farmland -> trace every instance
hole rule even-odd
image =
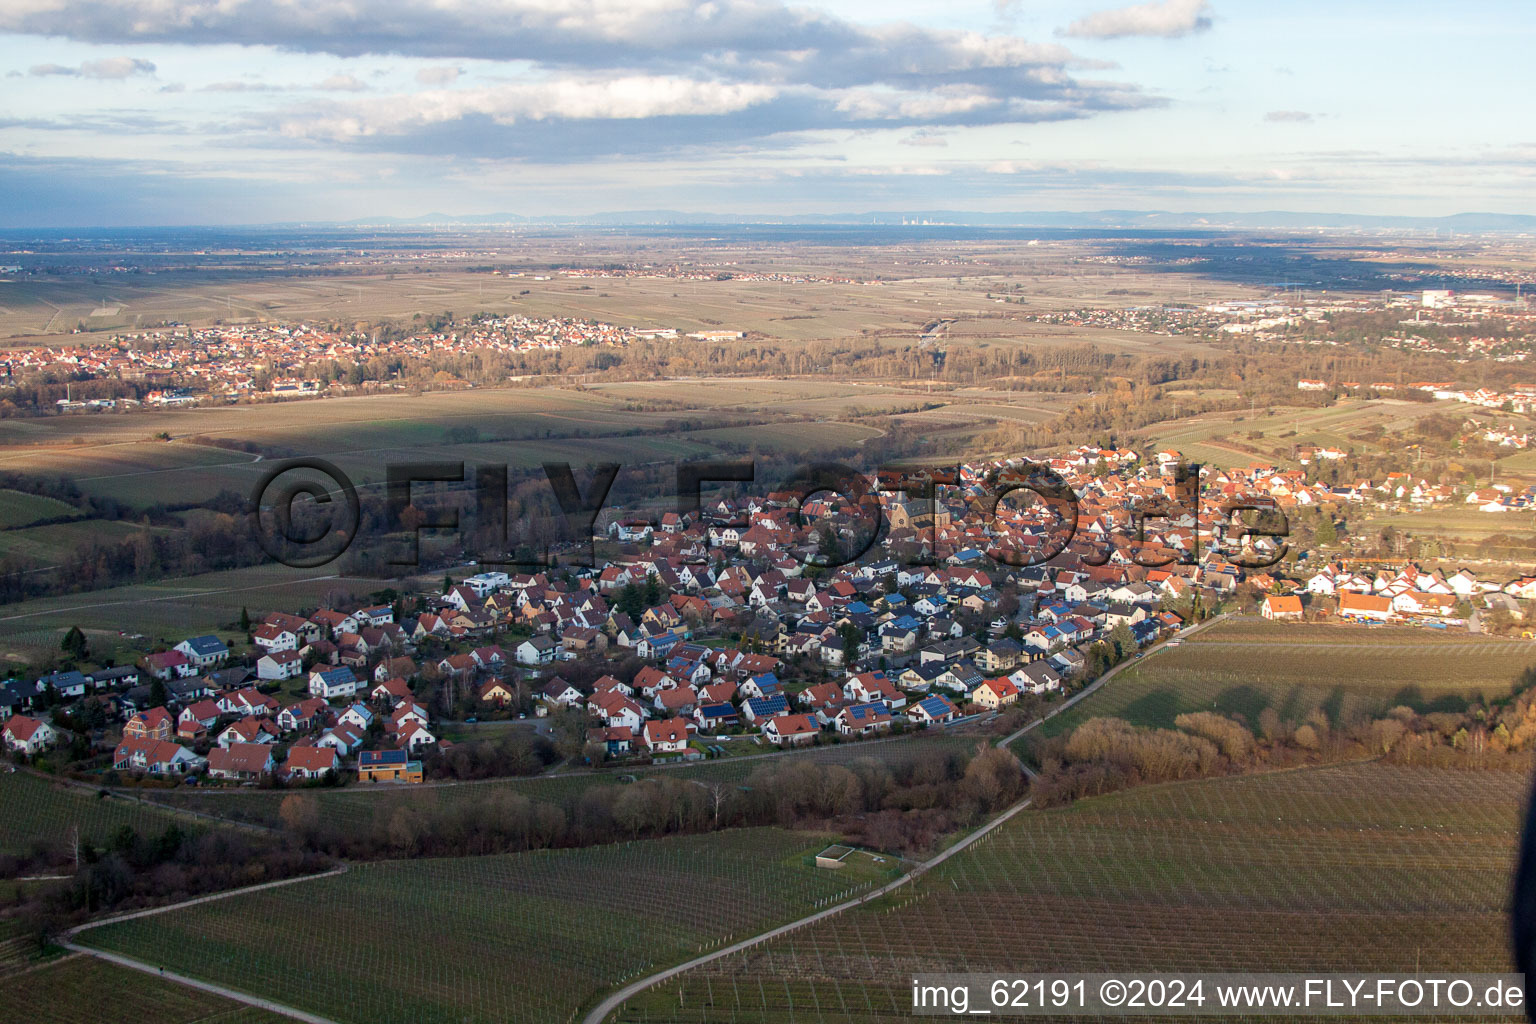
[[[332,595],[363,594],[378,588],[378,581],[327,575],[321,572],[270,565],[36,600],[0,610],[0,650],[9,661],[40,660],[57,655],[60,638],[70,625],[81,625],[97,658],[146,652],[156,643],[196,632],[223,630],[238,620],[242,606],[252,609],[318,606]]]
[[[91,791],[47,781],[25,773],[0,773],[0,804],[5,808],[0,817],[0,854],[28,854],[39,845],[66,852],[72,845],[78,828],[81,843],[106,845],[116,830],[126,824],[145,834],[156,834],[173,825],[184,830],[191,828],[187,817],[146,804],[122,798],[101,797]]]
[[[803,914],[838,895],[873,885],[878,875],[863,868],[853,875],[814,867],[813,854],[827,844],[824,837],[765,828],[563,851],[355,866],[344,874],[86,931],[80,941],[133,956],[153,957],[179,972],[273,997],[344,1022],[550,1022],[571,1020],[579,1007],[612,985],[714,945]]]
[[[623,1022],[863,1022],[910,1019],[909,977],[919,971],[1308,971],[1509,971],[1505,906],[1525,780],[1517,773],[1422,769],[1367,763],[1151,787],[1082,801],[1062,809],[1026,812],[907,888],[755,948],[705,965],[632,999],[616,1015]]]
[[[289,1018],[130,969],[78,954],[16,975],[0,975],[0,1024],[35,1024],[44,1020],[54,1024],[280,1024]]]
[[[1273,707],[1284,721],[1298,721],[1314,708],[1321,708],[1337,722],[1359,715],[1378,715],[1399,704],[1422,710],[1463,707],[1473,698],[1507,696],[1519,672],[1536,662],[1536,645],[1526,641],[1487,639],[1411,628],[1269,623],[1256,619],[1225,620],[1174,648],[1166,648],[1126,670],[1071,710],[1052,719],[1037,733],[1048,736],[1066,732],[1092,717],[1119,717],[1142,726],[1170,727],[1178,714],[1206,709],[1241,716],[1252,727],[1264,709]]]
[[[810,380],[645,381],[583,388],[516,388],[351,397],[289,403],[277,415],[270,404],[0,421],[0,470],[69,477],[85,494],[136,506],[207,501],[225,490],[244,496],[267,469],[258,456],[219,445],[248,445],[274,459],[298,454],[327,456],[362,485],[379,481],[389,460],[464,460],[532,468],[551,459],[580,466],[606,460],[629,464],[702,458],[761,448],[781,454],[813,457],[849,451],[882,434],[880,426],[858,420],[933,407],[974,433],[999,421],[1036,421],[1067,405],[1062,396],[961,390],[949,395],[900,386],[845,386]],[[40,510],[18,494],[0,500],[0,515],[36,519]],[[71,509],[59,502],[48,514],[69,514]],[[473,439],[456,439],[455,430],[472,432]]]

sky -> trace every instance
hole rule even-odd
[[[1463,212],[1536,213],[1536,133],[1527,106],[1535,82],[1536,12],[1527,0],[1284,0],[1156,0],[1124,6],[1102,0],[839,0],[808,5],[761,0],[8,0],[0,5],[0,226],[53,227],[268,223],[450,214],[580,215],[641,210],[773,215],[867,211],[1300,211],[1437,217]]]

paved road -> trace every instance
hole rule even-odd
[[[348,866],[344,863],[330,871],[316,875],[308,875],[229,890],[191,899],[174,904],[116,915],[72,928],[60,940],[60,945],[76,953],[88,955],[168,980],[312,1024],[337,1024],[332,1020],[280,1003],[234,989],[165,970],[162,966],[103,950],[81,945],[74,941],[75,936],[83,932],[119,922],[176,911],[189,907],[264,890],[307,882],[344,873]]]

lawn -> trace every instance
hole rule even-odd
[[[345,874],[83,932],[80,941],[130,955],[152,956],[173,970],[275,998],[343,1022],[394,1024],[552,1022],[573,1020],[579,1009],[613,986],[731,939],[748,935],[874,883],[814,866],[814,853],[827,845],[827,837],[763,828],[580,849],[470,858],[389,862],[354,866]]]
[[[285,1024],[290,1018],[91,957],[72,956],[21,974],[0,976],[0,1024],[211,1024]]]
[[[1245,618],[1223,621],[1176,647],[1163,649],[1119,673],[1101,689],[1069,711],[1050,720],[1030,736],[1062,734],[1092,717],[1122,717],[1137,725],[1171,727],[1176,715],[1200,709],[1239,714],[1253,727],[1263,709],[1273,707],[1284,720],[1299,722],[1312,708],[1321,708],[1336,721],[1359,715],[1377,715],[1399,704],[1422,710],[1459,709],[1480,695],[1491,698],[1507,696],[1519,672],[1536,662],[1536,644],[1411,628],[1271,623]]]
[[[1506,896],[1526,780],[1518,773],[1394,767],[1375,762],[1149,787],[1021,815],[910,887],[738,955],[722,958],[638,996],[619,1010],[620,1021],[756,1024],[910,1020],[910,976],[921,971],[1508,971]]]

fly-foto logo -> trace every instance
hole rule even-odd
[[[1202,505],[1199,464],[1171,466],[1158,494],[1128,509],[1120,550],[1101,522],[1082,530],[1079,495],[1065,478],[1043,463],[1022,462],[1004,465],[965,483],[955,467],[886,467],[871,476],[840,463],[806,465],[774,489],[775,504],[758,503],[715,516],[704,542],[717,545],[724,531],[736,537],[770,521],[779,533],[773,546],[804,564],[832,568],[857,562],[888,535],[893,524],[890,506],[901,505],[900,526],[911,530],[907,564],[933,564],[939,533],[979,526],[988,558],[1018,568],[1047,563],[1072,548],[1083,564],[1104,565],[1118,551],[1147,568],[1198,561],[1203,523],[1216,513],[1225,525],[1222,541],[1240,545],[1228,558],[1245,569],[1273,566],[1284,556],[1289,529],[1283,515],[1269,506],[1236,502]],[[419,565],[422,530],[458,535],[467,556],[485,564],[537,569],[559,564],[592,568],[598,564],[594,532],[622,466],[614,462],[592,466],[584,486],[569,463],[543,463],[542,470],[558,513],[551,519],[511,514],[508,465],[455,462],[392,463],[385,467],[384,502],[379,514],[366,517],[358,488],[344,471],[324,459],[304,458],[274,464],[253,489],[249,516],[264,551],[283,564],[310,569],[334,561],[351,547],[369,521],[392,546],[385,562],[403,568]],[[700,515],[706,485],[755,483],[757,466],[749,461],[682,462],[676,466],[675,508],[680,518]],[[1171,530],[1188,540],[1173,550],[1155,540]],[[473,503],[428,500],[468,489]],[[1270,517],[1268,522],[1244,523],[1244,511]],[[628,519],[626,536],[632,536],[637,519]],[[655,523],[644,521],[643,537]]]

